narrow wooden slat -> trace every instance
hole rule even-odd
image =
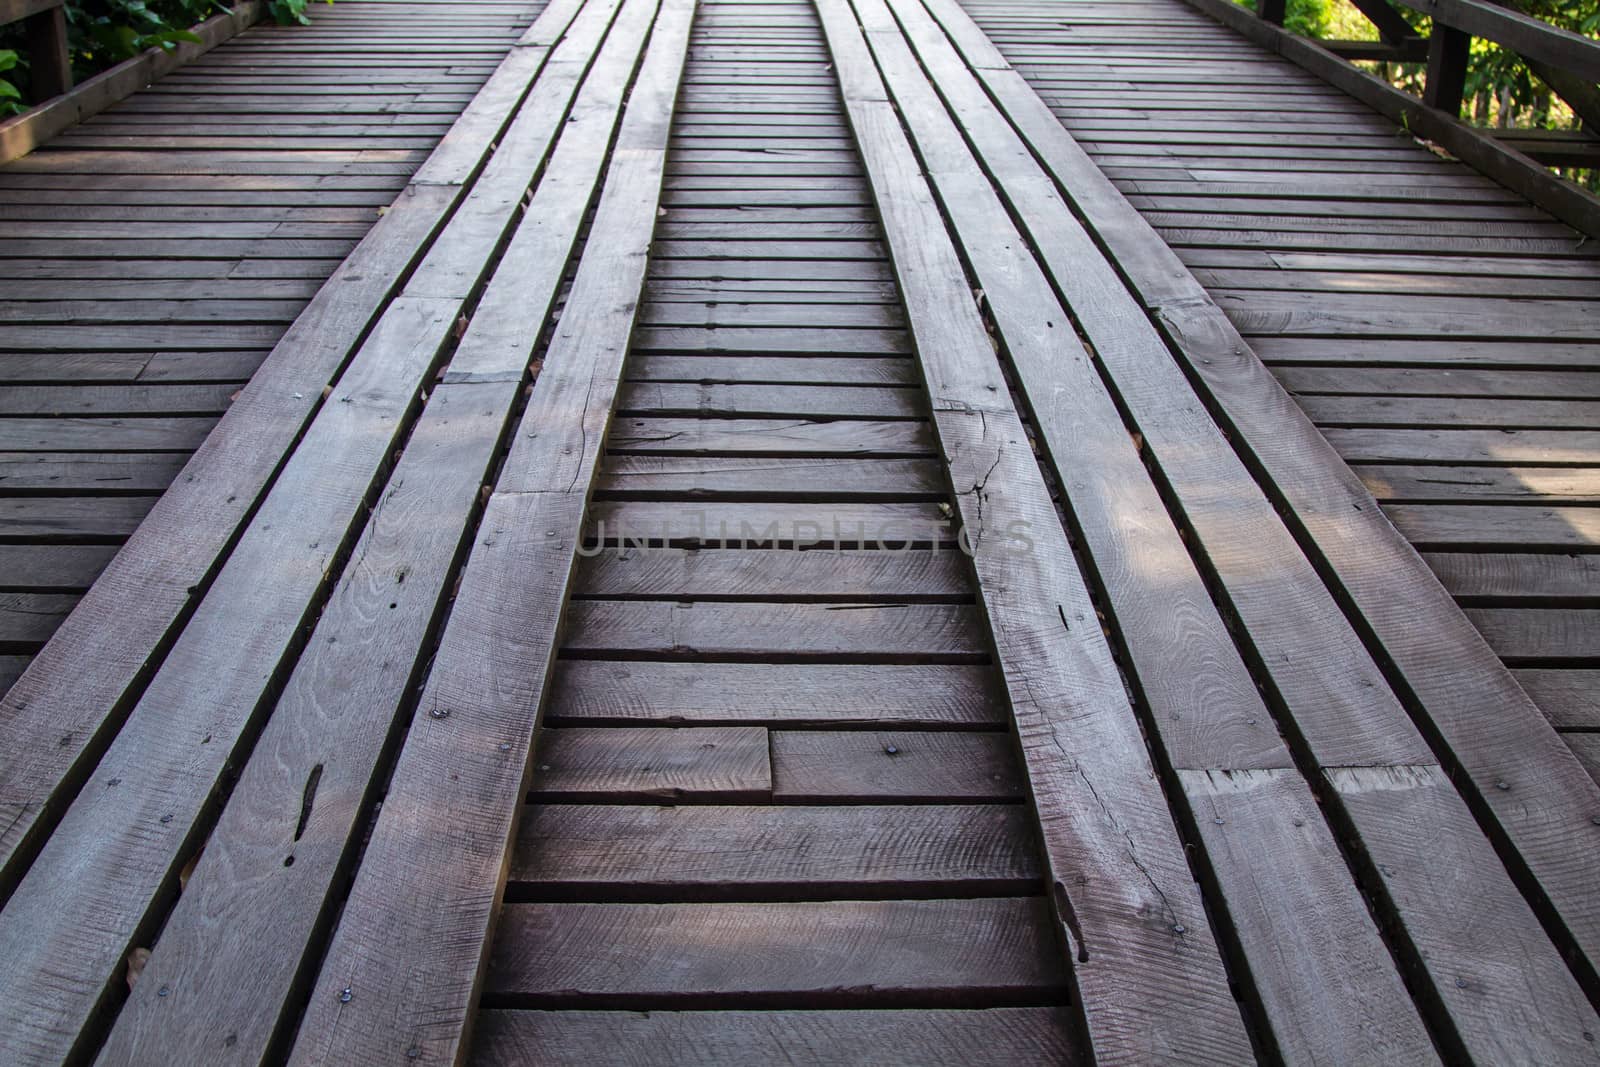
[[[507,904],[502,921],[504,932],[487,980],[486,995],[499,1004],[558,1006],[579,1000],[611,1006],[693,1007],[713,1001],[734,1006],[884,1006],[910,1002],[925,1006],[979,1006],[1056,1001],[1064,991],[1064,963],[1046,947],[1049,911],[1039,897],[971,900],[639,905],[635,904]]]
[[[966,566],[958,551],[851,551],[799,552],[783,550],[660,549],[603,552],[581,563],[574,593],[588,597],[672,599],[863,599],[875,596],[911,598],[966,598],[970,588]]]
[[[1593,670],[1564,670],[1522,669],[1513,671],[1513,676],[1558,728],[1600,730],[1600,672]]]
[[[489,1011],[483,1015],[482,1028],[470,1062],[480,1067],[501,1067],[529,1063],[559,1065],[591,1063],[596,1048],[606,1048],[637,1067],[666,1067],[687,1062],[762,1062],[776,1055],[804,1056],[819,1063],[893,1062],[915,1048],[918,1062],[929,1067],[961,1067],[986,1060],[1001,1063],[1036,1060],[1065,1064],[1081,1063],[1064,1008],[993,1008],[972,1010],[895,1010],[707,1012]]]
[[[387,1063],[405,1054],[453,1061],[466,1050],[525,785],[532,741],[580,536],[583,510],[595,472],[638,300],[662,176],[666,143],[694,5],[691,0],[670,0],[661,9],[613,150],[612,161],[571,292],[476,538],[415,719],[397,758],[384,806],[315,983],[289,1062]]]
[[[994,690],[985,667],[954,664],[839,664],[644,662],[577,660],[559,663],[548,714],[551,721],[567,724],[634,723],[901,725],[943,726],[1000,725],[1006,721],[1003,698]]]
[[[1526,664],[1542,660],[1600,659],[1600,610],[1581,608],[1468,608],[1466,613],[1491,647],[1502,657]]]
[[[554,893],[597,900],[596,894],[658,900],[722,894],[750,900],[753,894],[786,892],[858,898],[864,894],[961,896],[975,891],[1024,893],[1036,884],[1039,872],[1030,815],[1019,805],[872,805],[867,806],[777,807],[578,805],[541,805],[524,816],[512,862],[508,895],[515,899]]]
[[[904,420],[885,421],[860,419],[828,421],[798,419],[642,418],[618,418],[608,445],[612,451],[633,454],[742,454],[764,456],[800,455],[805,456],[918,456],[932,453],[932,442],[926,423]]]
[[[878,497],[916,497],[943,496],[948,490],[941,468],[934,459],[778,458],[613,455],[606,457],[597,489],[609,500],[679,495],[688,497],[769,498],[773,496],[827,500],[845,500]],[[7,469],[5,456],[0,455],[0,476]]]
[[[1593,550],[1600,547],[1600,510],[1582,507],[1510,507],[1470,504],[1390,504],[1383,509],[1398,530],[1419,550],[1438,547],[1465,548],[1517,547],[1532,550]]]
[[[878,798],[917,802],[1021,800],[1026,797],[1026,781],[1016,758],[1015,744],[1010,735],[955,732],[923,733],[776,731],[772,736],[773,794],[777,800],[802,803],[837,802],[865,803]]]
[[[954,550],[955,534],[945,508],[934,502],[849,502],[807,503],[694,500],[686,501],[596,501],[586,521],[586,536],[618,544],[638,541],[733,545],[748,548],[769,545],[803,548],[827,545],[853,544],[899,552],[908,543]]]
[[[677,729],[641,728],[608,728],[544,729],[535,736],[531,798],[542,803],[598,801],[607,802],[761,802],[772,796],[772,767],[769,759],[767,730],[756,727],[706,727]]]
[[[966,605],[867,603],[851,604],[739,603],[582,600],[570,605],[563,651],[568,655],[609,657],[629,654],[679,658],[736,659],[783,659],[793,657],[851,661],[922,657],[975,662],[988,654],[977,611]]]

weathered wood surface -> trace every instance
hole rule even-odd
[[[655,423],[618,416],[587,519],[593,543],[580,563],[516,848],[484,1003],[519,1010],[486,1012],[473,1057],[492,1064],[518,1046],[556,1064],[585,1058],[569,1041],[576,1018],[533,1008],[718,1008],[697,1018],[666,1011],[688,1028],[663,1049],[696,1060],[870,1056],[892,1032],[905,1040],[887,1059],[934,1063],[972,1045],[966,1030],[1013,1022],[1022,1029],[994,1046],[1075,1060],[1076,1028],[1038,1005],[1063,1003],[1066,958],[1041,889],[1043,871],[1004,694],[993,667],[967,560],[955,547],[947,479],[937,458],[916,370],[903,355],[849,356],[858,346],[829,311],[814,330],[784,332],[776,352],[732,358],[702,354],[692,339],[641,326],[625,373],[636,381],[681,380],[693,388],[674,393],[624,386],[622,403]],[[716,158],[785,145],[797,95],[817,118],[844,119],[810,3],[703,3],[675,131],[661,226],[707,250],[750,256],[731,279],[724,259],[674,260],[672,243],[655,245],[641,318],[649,322],[715,320],[736,331],[794,319],[786,230],[727,232],[716,215],[780,198],[792,227],[832,218],[843,201],[859,222],[871,208],[853,152],[808,176],[755,172],[689,191],[673,184],[719,173]],[[826,269],[802,280],[808,307],[856,308],[863,281]],[[940,528],[908,547],[860,548],[854,526],[890,520]],[[891,324],[880,347],[907,352],[896,287],[880,279],[867,283],[890,313],[857,320]],[[818,227],[816,263],[861,233]],[[612,1032],[601,1056],[646,1055],[630,1036]],[[819,525],[814,551],[790,551],[791,526]],[[617,523],[653,531],[654,543],[615,545]],[[721,525],[783,528],[779,536],[718,536]],[[875,455],[892,429],[917,458]],[[639,451],[645,425],[675,452]],[[898,396],[863,389],[885,379],[868,362],[885,365]],[[738,1007],[784,1008],[757,1021]],[[940,1006],[1006,1012],[952,1016]],[[852,1005],[848,1026],[826,1009]],[[695,513],[715,532],[695,534]]]
[[[1074,980],[1097,1056],[1134,1062],[1182,1044],[1196,1061],[1230,1062],[1249,1055],[1249,1041],[1228,986],[1220,954],[1187,868],[1175,825],[1158,789],[1145,745],[1082,576],[1001,375],[955,250],[886,94],[854,12],[839,0],[818,3],[850,117],[880,211],[933,401],[934,419],[968,538],[1019,736],[1052,886],[1052,901],[1073,951]],[[1021,528],[1031,541],[1021,552],[1001,532]]]
[[[391,279],[345,335],[343,378],[278,409],[291,422],[251,438],[259,484],[206,527],[227,557],[185,551],[198,588],[154,596],[156,660],[143,670],[91,663],[82,690],[115,693],[105,739],[57,758],[59,802],[13,859],[21,884],[1,917],[13,1058],[129,1062],[1089,1062],[1586,1062],[1597,1030],[1580,833],[1592,832],[1596,583],[1588,547],[1599,346],[1586,342],[1584,302],[1600,268],[1525,204],[1412,148],[1323,88],[1261,64],[1251,48],[1145,0],[1100,7],[972,0],[1045,94],[1042,100],[951,0],[563,0],[540,20],[416,178],[412,238],[351,262]],[[371,56],[294,52],[309,79],[238,100],[285,56],[263,48],[189,86],[266,116],[299,93],[332,101],[358,83],[386,110],[316,113],[244,137],[154,92],[124,132],[96,131],[0,178],[30,204],[0,214],[30,256],[48,227],[126,226],[115,253],[166,254],[198,234],[176,211],[192,193],[217,257],[141,261],[141,277],[119,277],[85,247],[23,260],[0,369],[21,384],[0,403],[0,681],[14,676],[174,472],[367,212],[467,101],[392,70],[407,37],[370,19]],[[1347,471],[1254,361],[1186,259],[1339,443],[1372,453]],[[50,272],[71,276],[140,311],[73,318]],[[1226,84],[1254,72],[1258,97],[1306,118],[1295,138]],[[256,478],[238,456],[189,493],[190,508]],[[209,153],[254,201],[235,218],[202,171]],[[46,686],[37,715],[85,714],[70,686]],[[1507,675],[1450,603],[1453,595],[1517,671]],[[1425,641],[1441,641],[1462,679],[1426,668]],[[477,45],[445,45],[461,70],[489,74]],[[1397,579],[1414,635],[1374,595]],[[1520,682],[1573,740],[1569,753],[1516,686]],[[1363,484],[1428,554],[1411,556]],[[313,186],[329,195],[316,216],[287,213]],[[115,151],[104,177],[67,169]],[[1350,572],[1371,542],[1383,573]],[[318,162],[365,144],[333,177]],[[1556,356],[1523,351],[1541,325]]]
[[[294,1063],[388,1063],[402,1056],[458,1060],[468,1043],[529,767],[529,757],[581,536],[581,527],[634,321],[665,163],[667,139],[694,10],[693,0],[632,0],[619,19],[643,21],[652,30],[627,103],[580,264],[461,576],[456,606],[446,626],[344,912],[322,962],[290,1059]],[[596,87],[620,95],[621,79],[597,71]]]
[[[230,406],[218,434],[206,437],[216,418],[3,418],[0,425],[10,449],[46,452],[198,451],[71,618],[0,705],[8,733],[22,740],[0,754],[0,808],[6,815],[0,841],[0,892],[9,894],[46,831],[61,814],[134,702],[185,615],[195,608],[244,523],[382,307],[454,205],[543,60],[541,48],[518,48],[472,112],[460,117],[419,180],[408,186],[342,265],[323,259],[150,259],[138,251],[130,261],[96,241],[78,241],[104,271],[81,273],[74,260],[40,259],[28,277],[54,277],[95,303],[96,277],[182,276],[249,275],[252,265],[297,265],[302,277],[331,278],[287,333],[273,326],[253,348],[274,350],[242,361],[223,355],[232,377],[254,377]],[[0,191],[26,201],[35,177],[62,188],[83,180],[93,200],[103,164],[129,154],[60,150],[37,152],[0,172]],[[220,158],[196,167],[169,155],[151,163],[154,174],[111,184],[139,188],[170,182],[180,188],[250,190],[254,183],[237,176],[241,166]],[[358,152],[305,164],[300,196],[363,165]],[[150,369],[155,383],[173,372],[154,369],[189,352],[181,340],[170,353],[163,342],[129,352],[138,365],[125,373],[136,380]],[[368,184],[379,198],[393,198],[414,165],[385,166]],[[100,358],[81,365],[68,358],[53,379],[95,381],[107,365]],[[463,96],[446,114],[460,113],[467,94],[491,73],[486,68],[458,86]],[[493,14],[509,41],[522,11]],[[329,41],[335,55],[355,46],[338,31]],[[167,83],[153,93],[172,91],[180,106],[188,97]],[[298,142],[292,139],[280,149],[294,160]],[[207,62],[223,63],[230,52],[224,49]],[[205,249],[204,241],[189,240],[187,250]]]
[[[1240,168],[1227,146],[1307,121],[1303,110],[1291,118],[1254,88],[1269,82],[1282,101],[1315,99],[1317,122],[1386,126],[1362,105],[1175,3],[1139,3],[1112,31],[1104,13],[1076,3],[1046,13],[1035,5],[971,3],[965,6],[1145,218],[1167,238],[1247,339],[1347,459],[1474,466],[1462,494],[1492,495],[1505,547],[1598,549],[1594,533],[1559,522],[1518,527],[1522,510],[1502,504],[1563,503],[1564,486],[1591,476],[1600,462],[1587,442],[1596,414],[1571,399],[1592,397],[1598,387],[1593,358],[1600,284],[1591,245],[1577,240],[1540,251],[1525,240],[1551,231],[1552,219],[1457,163],[1439,160],[1418,147],[1385,159],[1369,151],[1361,183],[1329,182],[1326,160],[1275,160],[1270,174]],[[1217,47],[1251,72],[1234,86],[1208,85],[1201,102],[1173,92],[1171,83],[1205,71]],[[1385,506],[1426,494],[1429,502],[1452,503],[1455,494],[1440,481],[1393,486],[1386,470],[1370,465],[1359,472]],[[1297,250],[1304,241],[1335,224],[1384,235],[1385,244],[1357,252]],[[1107,131],[1165,130],[1172,159],[1133,159],[1104,137]],[[1126,89],[1111,97],[1072,73],[1074,64],[1093,62]],[[1415,544],[1438,543],[1426,513],[1413,513],[1398,525]],[[1469,235],[1476,247],[1452,249],[1431,245],[1427,234]],[[1165,75],[1152,79],[1149,57],[1162,57]],[[1518,465],[1529,461],[1563,465],[1540,470]],[[1559,426],[1559,433],[1503,431]],[[1199,102],[1218,110],[1199,116]]]
[[[597,1047],[612,1050],[624,1062],[660,1067],[685,1063],[746,1063],[760,1061],[777,1049],[793,1060],[820,1063],[892,1063],[910,1060],[932,1067],[958,1067],[987,1062],[998,1064],[1038,1061],[1067,1064],[1083,1062],[1073,1043],[1067,1008],[995,1008],[968,1010],[930,1010],[606,1012],[602,1011],[484,1012],[476,1062],[489,1067],[529,1063],[581,1063],[589,1061]]]
[[[0,251],[7,283],[0,295],[0,375],[7,446],[50,459],[58,478],[74,480],[87,491],[135,489],[153,504],[322,283],[401,192],[416,163],[387,168],[344,190],[371,142],[333,144],[334,138],[399,131],[418,158],[434,146],[542,5],[538,0],[474,0],[443,24],[431,3],[357,3],[314,9],[311,27],[258,26],[0,171]],[[197,166],[180,149],[154,150],[164,123],[203,146],[256,145],[251,165],[295,165],[296,175],[251,177],[225,156]],[[312,63],[358,63],[376,72],[401,66],[421,83],[386,93],[381,85],[345,86],[338,95],[320,93]],[[136,484],[102,484],[96,469],[106,464],[146,464],[150,475]],[[274,63],[270,92],[294,101],[291,123],[247,71],[263,57]],[[85,432],[77,416],[122,416],[124,426],[152,431],[123,437],[102,423]],[[151,161],[138,174],[100,177],[134,152]],[[159,424],[172,415],[194,416],[192,428],[166,436]],[[300,391],[311,405],[323,383],[284,382],[284,395]],[[324,253],[279,238],[337,238]],[[36,497],[5,497],[22,512],[44,504]],[[281,280],[250,277],[257,268],[291,273]],[[0,495],[33,487],[0,478]],[[179,238],[162,251],[136,238]],[[20,435],[17,416],[45,416]],[[273,414],[294,425],[287,403]],[[237,244],[242,236],[264,238],[250,247]]]
[[[1239,442],[1274,497],[1289,509],[1301,549],[1320,561],[1363,637],[1391,661],[1400,695],[1468,800],[1503,860],[1525,872],[1517,880],[1536,909],[1559,912],[1560,924],[1546,926],[1559,942],[1571,937],[1577,975],[1593,989],[1599,918],[1592,869],[1576,860],[1571,843],[1593,833],[1592,813],[1600,804],[1594,784],[1443,589],[1362,486],[1249,350],[1260,337],[1266,357],[1292,341],[1298,359],[1342,349],[1348,361],[1352,343],[1341,339],[1305,341],[1239,334],[1179,260],[1217,254],[1210,243],[1190,241],[1191,230],[1154,232],[1112,184],[1158,163],[1085,132],[1082,147],[1065,134],[1072,117],[1058,118],[1028,92],[1030,86],[1058,95],[1070,91],[1068,72],[1040,67],[1037,56],[1053,47],[1027,34],[1033,15],[1007,24],[1007,8],[974,3],[970,8],[989,27],[993,45],[975,29],[957,35],[985,81],[1002,100],[1123,272],[1235,441]],[[1540,455],[1535,464],[1582,462],[1588,431],[1329,428],[1327,437],[1338,447],[1381,440],[1386,460],[1527,464],[1517,454]],[[1438,173],[1463,187],[1491,188],[1486,181],[1409,148],[1391,160],[1371,155],[1371,170],[1398,182]],[[1484,237],[1469,245],[1433,248],[1514,264],[1538,251],[1517,238]],[[1237,167],[1237,161],[1198,143],[1168,160],[1177,179],[1193,168]],[[1261,74],[1291,85],[1317,83],[1245,46],[1234,44]],[[1232,41],[1185,11],[1160,4],[1140,6],[1152,17]],[[1085,38],[1088,49],[1106,48],[1105,67],[1141,81],[1144,66],[1112,45]],[[1447,363],[1446,342],[1383,341]],[[1261,267],[1298,247],[1265,232],[1247,244],[1271,248]],[[1416,262],[1430,249],[1427,243],[1400,234],[1386,240]],[[1563,641],[1565,618],[1536,631],[1514,620],[1523,636],[1539,632]],[[1435,255],[1436,270],[1474,270],[1480,265]],[[1571,245],[1541,250],[1565,263],[1586,254]],[[1324,160],[1272,164],[1293,173],[1324,169]],[[1477,460],[1450,451],[1458,440],[1480,451]],[[1435,458],[1394,454],[1397,447],[1439,453]],[[1512,347],[1497,340],[1480,342],[1502,352]],[[1022,66],[1012,70],[994,44]],[[1374,253],[1363,262],[1386,262]],[[1555,646],[1568,652],[1582,643]]]

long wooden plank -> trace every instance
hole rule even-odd
[[[613,151],[612,162],[570,296],[463,572],[459,593],[351,893],[315,984],[290,1062],[389,1063],[404,1055],[454,1061],[470,1045],[470,1032],[529,768],[531,743],[552,662],[587,503],[634,319],[664,167],[666,143],[694,5],[691,0],[663,4]]]
[[[673,1067],[689,1062],[755,1063],[783,1048],[790,1056],[818,1063],[894,1063],[913,1058],[924,1067],[964,1067],[976,1063],[1048,1062],[1069,1065],[1083,1062],[1071,1034],[1068,1008],[994,1008],[969,1010],[701,1011],[696,1012],[486,1011],[471,1062],[482,1067],[510,1067],[515,1064],[579,1065],[592,1063],[597,1047],[636,1067]]]
[[[810,896],[953,896],[1029,892],[1040,876],[1031,819],[1021,805],[897,805],[878,803],[860,806],[722,806],[542,805],[530,809],[522,823],[512,861],[508,898],[672,900],[726,898],[747,900],[802,892]]]
[[[926,727],[996,726],[1006,723],[1004,700],[991,683],[988,667],[962,664],[893,664],[713,663],[657,661],[571,660],[559,663],[548,715],[553,723],[580,724],[656,723],[919,726]]]
[[[714,727],[671,729],[650,728],[544,729],[535,737],[537,760],[530,785],[531,799],[544,804],[598,802],[677,802],[759,803],[772,797],[772,771],[767,730],[757,727]]]
[[[1600,907],[1594,867],[1575,859],[1569,843],[1593,832],[1592,815],[1600,806],[1596,786],[1402,536],[1390,525],[1355,476],[1288,397],[1182,264],[1126,201],[966,15],[945,0],[929,3],[974,70],[1059,183],[1191,372],[1234,441],[1247,452],[1275,498],[1287,502],[1297,541],[1326,564],[1330,578],[1355,609],[1352,622],[1378,643],[1393,665],[1406,705],[1440,747],[1502,859],[1526,875],[1517,882],[1545,916],[1558,916],[1545,927],[1580,950],[1578,967],[1592,987],[1600,946]]]
[[[201,1059],[226,1036],[235,1050],[263,1055],[283,1038],[328,920],[334,881],[348,864],[381,760],[452,572],[452,567],[532,353],[559,291],[566,262],[599,178],[622,104],[623,79],[642,43],[651,11],[624,12],[577,100],[532,201],[411,437],[343,576],[226,807],[145,971],[153,980],[135,988],[102,1053],[107,1060],[137,1059],[145,1049],[188,1050]],[[213,939],[220,928],[250,952],[218,953]]]
[[[969,578],[959,552],[850,550],[815,552],[654,548],[642,551],[605,551],[581,563],[576,593],[588,597],[692,600],[757,598],[822,600],[835,599],[866,600],[879,597],[913,600],[966,599],[970,594]]]
[[[1043,898],[982,898],[968,900],[641,904],[507,904],[502,922],[505,930],[489,974],[486,993],[499,1005],[560,1006],[595,999],[609,1006],[694,1007],[712,1002],[736,1006],[987,1006],[1050,1003],[1064,993],[1065,963],[1042,943],[1051,919]]]
[[[1093,620],[1094,608],[1003,380],[956,254],[849,9],[838,0],[817,3],[856,137],[883,221],[934,406],[934,421],[951,475],[1017,726],[1051,880],[1051,900],[1074,957],[1073,978],[1098,1055],[1132,1062],[1151,1058],[1159,1049],[1183,1047],[1194,1061],[1238,1062],[1252,1055],[1212,934],[1105,637]],[[997,534],[1018,522],[1033,540],[1032,550],[1021,554]]]
[[[567,656],[703,658],[717,660],[810,659],[847,662],[933,659],[945,662],[975,662],[988,657],[979,614],[972,606],[870,602],[832,604],[683,602],[580,600],[570,605],[563,650]]]
[[[487,85],[480,107],[467,109],[433,157],[306,308],[121,553],[0,704],[9,740],[0,756],[0,895],[8,893],[107,745],[185,614],[192,608],[290,450],[321,408],[324,388],[334,381],[402,279],[423,256],[540,72],[577,6],[553,4]]]

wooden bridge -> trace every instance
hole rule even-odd
[[[253,28],[0,169],[0,640],[9,683],[0,718],[0,1054],[4,1063],[1449,1063],[1600,1063],[1600,271],[1593,199],[1454,121],[1317,72],[1327,53],[1215,0],[341,0],[306,29]],[[1455,30],[1441,20],[1433,74],[1448,83]]]

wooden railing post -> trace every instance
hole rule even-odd
[[[64,92],[72,86],[72,73],[63,0],[0,0],[0,27],[20,21],[24,23],[27,37],[27,52],[32,71],[32,92],[35,104]]]
[[[29,18],[26,24],[32,76],[32,91],[36,102],[66,92],[73,84],[64,7],[58,4]]]
[[[1262,18],[1276,25],[1283,25],[1286,15],[1286,0],[1259,0],[1259,13]]]
[[[1423,97],[1425,104],[1459,117],[1468,66],[1470,34],[1444,25],[1435,20],[1430,41]]]

